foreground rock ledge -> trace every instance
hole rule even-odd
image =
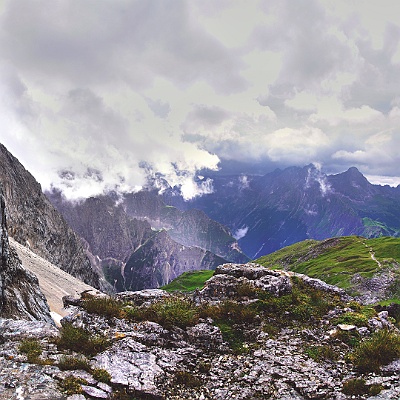
[[[61,351],[48,338],[57,334],[55,328],[42,325],[28,328],[43,345],[45,355],[56,361],[53,366],[26,364],[26,359],[18,351],[18,345],[24,336],[24,330],[18,327],[18,322],[0,322],[0,336],[4,336],[0,349],[0,383],[0,399],[50,399],[68,399],[58,386],[69,375],[82,377],[88,382],[82,385],[82,393],[68,400],[107,398],[112,399],[117,390],[129,393],[134,399],[202,399],[215,400],[238,399],[347,399],[352,397],[342,392],[343,383],[352,378],[364,379],[367,385],[382,385],[378,397],[367,394],[359,395],[359,399],[400,399],[399,359],[386,366],[378,373],[361,373],[345,360],[345,353],[349,351],[349,346],[336,338],[344,331],[336,321],[338,317],[352,311],[344,301],[350,300],[340,289],[308,277],[283,271],[272,271],[254,264],[225,264],[217,268],[215,275],[206,283],[203,289],[185,297],[172,295],[160,290],[120,293],[117,298],[130,302],[130,309],[139,309],[175,301],[187,302],[198,310],[206,308],[210,312],[187,326],[165,325],[152,321],[138,321],[90,314],[75,305],[73,314],[62,322],[86,328],[94,335],[105,335],[111,344],[107,349],[88,359],[92,369],[97,368],[107,369],[112,379],[107,384],[96,381],[90,373],[83,371],[60,371],[56,363],[67,350]],[[298,305],[286,304],[294,290],[300,298],[314,292],[335,302],[323,316],[317,318],[313,315],[307,320],[291,320],[291,311]],[[349,331],[367,336],[384,327],[395,330],[386,311],[381,311],[364,326],[353,328]],[[282,308],[281,316],[260,308],[259,314],[239,314],[256,306],[259,297],[272,299],[271,303]],[[335,354],[335,361],[328,358],[316,361],[310,357],[306,349],[330,345]],[[218,321],[212,307],[224,307],[228,320]],[[4,326],[10,333],[5,335]]]

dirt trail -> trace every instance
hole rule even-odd
[[[362,242],[367,249],[368,249],[372,260],[377,263],[379,268],[382,268],[382,266],[381,262],[377,259],[373,250],[373,248],[368,246],[364,240],[363,242]]]
[[[68,311],[63,308],[62,297],[66,295],[75,295],[87,290],[97,290],[86,284],[57,267],[46,260],[35,254],[26,247],[17,242],[10,237],[10,246],[16,250],[18,255],[22,262],[22,265],[28,270],[32,272],[38,277],[39,285],[47,300],[51,310],[53,319],[57,322],[62,317],[68,314]]]

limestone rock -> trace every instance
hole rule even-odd
[[[52,323],[49,307],[45,298],[39,287],[38,279],[34,274],[24,269],[16,253],[9,245],[7,227],[7,217],[5,200],[0,185],[0,218],[1,222],[0,231],[0,317],[7,318],[15,318],[33,320],[40,320]]]

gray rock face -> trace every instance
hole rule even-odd
[[[311,278],[305,275],[281,270],[271,270],[257,264],[251,263],[245,264],[224,264],[217,267],[213,276],[207,281],[205,286],[199,293],[200,297],[207,300],[220,301],[224,300],[230,297],[235,297],[242,286],[247,285],[256,289],[266,291],[276,296],[280,296],[289,293],[292,287],[291,278],[295,277],[302,280],[303,283],[315,289],[339,295],[343,299],[350,299],[343,289],[330,285],[318,279]]]
[[[237,242],[232,236],[226,227],[219,223],[211,219],[202,211],[194,209],[183,211],[171,206],[167,206],[156,192],[144,190],[139,192],[124,195],[123,202],[126,211],[130,216],[148,221],[154,229],[166,229],[173,240],[186,246],[195,246],[209,251],[231,262],[245,262],[249,260],[247,256],[241,251]]]
[[[7,229],[7,217],[6,212],[5,201],[0,185],[0,217],[1,221],[0,234],[0,316],[4,318],[9,318],[35,320],[40,320],[52,322],[49,307],[45,298],[39,287],[38,279],[35,275],[24,269],[16,253],[9,245]]]
[[[15,157],[10,154],[4,146],[0,144],[0,181],[3,185],[4,196],[7,202],[9,235],[21,244],[29,246],[32,251],[74,276],[96,288],[100,287],[100,277],[92,268],[79,238],[67,224],[60,214],[50,203],[42,191],[40,185]]]
[[[210,252],[194,246],[184,246],[172,240],[168,235],[166,231],[161,231],[150,239],[131,255],[126,264],[123,274],[126,288],[130,290],[139,290],[147,288],[156,288],[165,285],[186,271],[206,269],[212,269],[226,261]]]
[[[198,269],[212,269],[226,260],[209,251],[195,245],[190,246],[179,243],[171,238],[169,230],[155,230],[147,220],[138,219],[127,213],[125,203],[119,204],[111,196],[99,196],[87,199],[78,204],[73,204],[64,199],[60,193],[54,191],[47,195],[74,229],[87,243],[89,252],[95,255],[91,264],[96,263],[103,270],[108,281],[113,285],[117,292],[128,290],[139,290],[147,288],[155,288],[168,283],[183,272]],[[239,254],[236,250],[232,250],[235,254]]]

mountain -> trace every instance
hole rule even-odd
[[[88,284],[97,288],[102,287],[101,279],[98,272],[93,269],[79,238],[68,225],[61,215],[52,205],[43,193],[40,185],[35,179],[22,165],[4,146],[0,144],[0,181],[3,185],[4,195],[7,203],[9,235],[23,245],[28,246],[35,253]]]
[[[92,262],[96,264],[103,272],[106,278],[114,287],[116,291],[135,290],[158,287],[167,283],[185,271],[196,269],[212,269],[227,260],[197,245],[199,240],[193,240],[194,244],[190,244],[190,234],[186,237],[185,244],[179,243],[171,237],[169,228],[167,232],[162,226],[168,223],[161,217],[157,218],[157,208],[152,206],[151,201],[143,201],[152,213],[149,218],[145,218],[145,209],[142,205],[139,212],[135,213],[134,199],[137,203],[145,196],[127,195],[127,205],[124,200],[117,198],[112,194],[94,197],[75,203],[67,201],[60,192],[55,191],[46,194],[55,206],[65,217],[68,222],[87,244],[89,252],[94,255]],[[242,260],[247,260],[246,256],[233,248],[236,242],[218,223],[209,223],[209,219],[204,213],[200,213],[202,219],[206,221],[203,226],[205,238],[211,236],[209,226],[217,228],[217,234],[221,235],[226,244],[225,246],[219,245],[229,253]],[[163,205],[157,198],[160,215],[164,209],[176,214],[173,220],[183,220],[177,216],[183,214],[177,209]],[[217,250],[219,241],[216,237],[213,247]],[[193,226],[196,230],[199,224],[194,221]],[[194,213],[183,213],[190,216]],[[140,219],[133,216],[140,215]],[[186,226],[189,232],[191,227]]]
[[[308,240],[286,247],[271,254],[259,258],[256,262],[266,267],[276,269],[283,269],[305,274],[311,277],[321,279],[326,282],[341,287],[364,303],[372,304],[382,301],[388,302],[393,301],[400,302],[400,238],[384,237],[372,239],[356,236],[340,237],[328,239],[322,241]]]
[[[192,209],[185,211],[181,211],[175,207],[167,206],[157,194],[155,191],[142,190],[136,193],[125,194],[122,199],[122,203],[128,215],[139,219],[143,219],[149,222],[154,229],[166,229],[170,237],[177,242],[186,246],[196,246],[209,251],[231,262],[246,262],[250,260],[240,249],[237,242],[231,235],[228,229],[219,223],[211,219],[202,211],[196,209]]]
[[[263,176],[232,175],[228,176],[214,174],[208,178],[213,180],[213,192],[185,202],[174,187],[163,192],[162,197],[165,203],[185,210],[193,208],[202,210],[211,218],[227,226],[237,239],[241,248],[250,258],[256,258],[297,242],[307,239],[321,240],[336,236],[360,235],[365,237],[392,236],[400,236],[400,188],[385,186],[373,185],[354,167],[345,172],[334,175],[326,175],[313,165],[302,167],[292,167],[282,170],[278,169]]]
[[[218,265],[223,264],[226,260],[208,251],[195,246],[186,246],[178,243],[169,237],[168,233],[163,230],[156,234],[144,244],[135,252],[131,256],[128,260],[124,269],[125,286],[131,290],[139,290],[143,288],[155,288],[165,285],[186,271],[210,269],[215,269]]]
[[[16,253],[10,246],[8,237],[6,205],[1,185],[0,186],[0,289],[0,318],[8,318],[32,320],[39,320],[52,323],[49,307],[45,298],[39,287],[38,280],[36,276],[23,268],[21,262]]]

